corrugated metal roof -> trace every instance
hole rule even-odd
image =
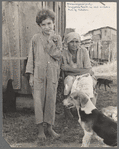
[[[106,26],[104,27],[103,27],[95,29],[89,31],[85,34],[84,35],[84,36],[90,33],[91,32],[102,29],[107,28],[108,28],[112,29],[116,31],[118,30],[112,27]]]

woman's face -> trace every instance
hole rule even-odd
[[[48,18],[44,20],[43,20],[41,24],[40,25],[40,26],[42,30],[45,34],[49,35],[52,30],[53,32],[54,27],[54,23],[53,23],[52,19]]]
[[[69,50],[73,50],[74,51],[78,49],[79,44],[79,40],[75,39],[74,39],[68,43],[68,48]]]

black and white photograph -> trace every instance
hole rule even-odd
[[[2,136],[8,145],[13,148],[27,148],[58,147],[113,147],[117,147],[117,109],[118,105],[117,98],[117,2],[101,2],[55,1],[2,1],[2,85]]]

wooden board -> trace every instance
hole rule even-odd
[[[19,56],[20,58],[19,45],[19,28],[18,11],[18,2],[6,2],[5,4],[4,2],[4,7],[5,19],[3,31],[3,52],[4,50],[3,55],[3,73],[4,77],[3,78],[3,82],[7,82],[5,83],[6,84],[2,83],[6,86],[8,79],[10,79],[10,78],[14,80],[13,83],[13,88],[16,89],[20,89],[20,63]],[[9,73],[4,73],[6,69],[6,68],[10,67],[9,68]],[[18,56],[18,60],[13,60],[13,57],[17,58]],[[5,76],[6,74],[6,78]],[[7,81],[6,79],[7,77]]]

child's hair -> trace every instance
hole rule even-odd
[[[51,11],[53,10],[45,9],[40,10],[37,14],[36,18],[36,22],[40,27],[40,25],[42,22],[44,20],[48,18],[52,18],[51,19],[53,22],[54,24],[55,16],[55,12]]]

